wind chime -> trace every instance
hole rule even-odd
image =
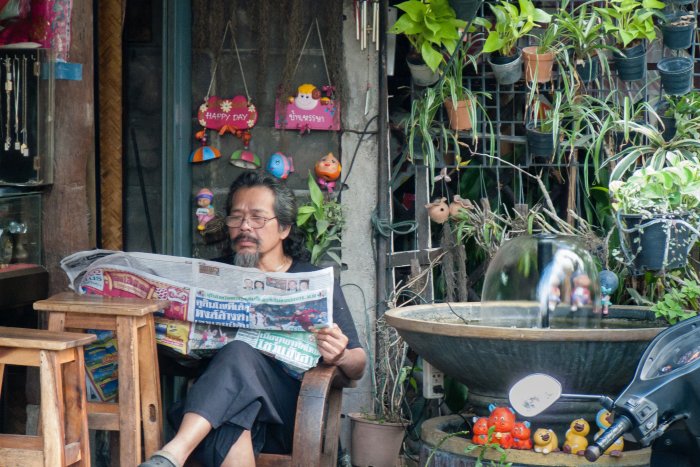
[[[379,0],[353,0],[356,31],[356,38],[360,43],[361,50],[365,50],[368,46],[368,37],[371,33],[371,40],[374,45],[375,50],[379,51]],[[371,11],[370,13],[368,4],[371,4]]]

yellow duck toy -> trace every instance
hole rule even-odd
[[[596,416],[596,423],[600,429],[594,436],[595,441],[611,424],[613,420],[610,412],[605,409],[601,409]],[[621,457],[624,446],[624,441],[622,435],[606,450],[604,454],[607,454],[613,457]]]
[[[588,441],[586,438],[590,430],[589,423],[585,420],[580,418],[571,422],[570,426],[565,435],[566,439],[562,448],[564,452],[572,454],[583,455],[588,445]]]
[[[534,446],[534,451],[543,454],[548,454],[559,450],[558,445],[558,438],[554,431],[550,429],[538,428],[533,436]]]

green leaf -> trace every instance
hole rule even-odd
[[[323,194],[316,182],[310,170],[309,172],[308,185],[310,196],[312,201],[315,206],[322,206],[323,202]]]

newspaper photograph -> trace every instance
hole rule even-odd
[[[61,265],[69,278],[71,288],[77,292],[107,296],[130,297],[168,300],[171,305],[155,317],[157,342],[181,354],[198,357],[209,354],[234,339],[244,340],[260,350],[273,356],[295,371],[304,371],[315,365],[320,357],[311,329],[332,325],[333,268],[303,273],[266,273],[259,270],[203,260],[145,253],[131,253],[103,250],[92,250],[73,254],[62,261]]]

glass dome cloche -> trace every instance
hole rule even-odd
[[[567,328],[598,327],[601,317],[601,299],[597,268],[590,254],[577,238],[568,236],[557,236],[549,234],[536,234],[516,237],[503,244],[490,263],[485,276],[481,304],[474,319],[476,325],[527,328],[547,328],[554,327]]]

